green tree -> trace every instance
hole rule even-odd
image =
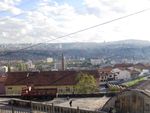
[[[19,72],[20,71],[27,71],[27,65],[23,63],[20,63],[16,64],[16,66]]]
[[[88,74],[82,73],[80,73],[77,77],[76,79],[77,83],[75,87],[76,91],[76,93],[85,94],[90,93],[94,93],[96,90],[97,89],[96,80],[94,77],[94,76]]]

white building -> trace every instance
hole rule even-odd
[[[147,69],[143,69],[141,73],[140,72],[139,76],[149,75],[150,73],[150,71]]]
[[[53,62],[53,58],[49,57],[48,59],[47,57],[47,63],[49,63]]]
[[[91,59],[90,61],[92,65],[98,65],[104,62],[104,59]]]
[[[28,69],[32,69],[36,67],[35,66],[30,59],[29,61],[28,59],[28,62],[26,62]]]
[[[131,73],[127,70],[126,70],[122,69],[124,70],[117,68],[113,69],[112,68],[112,73],[115,73],[116,77],[114,78],[117,80],[127,80],[131,79]]]
[[[6,66],[1,66],[0,68],[0,72],[5,72],[3,73],[8,72],[8,67]]]

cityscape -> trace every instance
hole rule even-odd
[[[0,3],[0,113],[150,113],[150,36],[149,31],[150,21],[149,23],[150,15],[150,0],[128,0],[124,1],[114,0],[61,0],[31,0],[1,0]]]

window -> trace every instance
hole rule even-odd
[[[59,89],[59,93],[62,93],[63,91],[63,89]]]
[[[68,87],[66,87],[66,92],[70,92],[70,88]]]
[[[12,87],[8,87],[8,89],[12,89]]]

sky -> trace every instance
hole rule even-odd
[[[150,0],[0,0],[0,43],[48,43],[77,42],[108,42],[113,41],[133,39],[140,40],[146,40],[150,41],[150,31],[149,33],[150,25],[150,10],[144,12],[124,19],[120,20],[107,24],[82,32],[76,34],[70,35],[61,39],[55,40],[57,38],[86,28],[111,20],[123,16],[136,12],[149,8],[150,8]]]

